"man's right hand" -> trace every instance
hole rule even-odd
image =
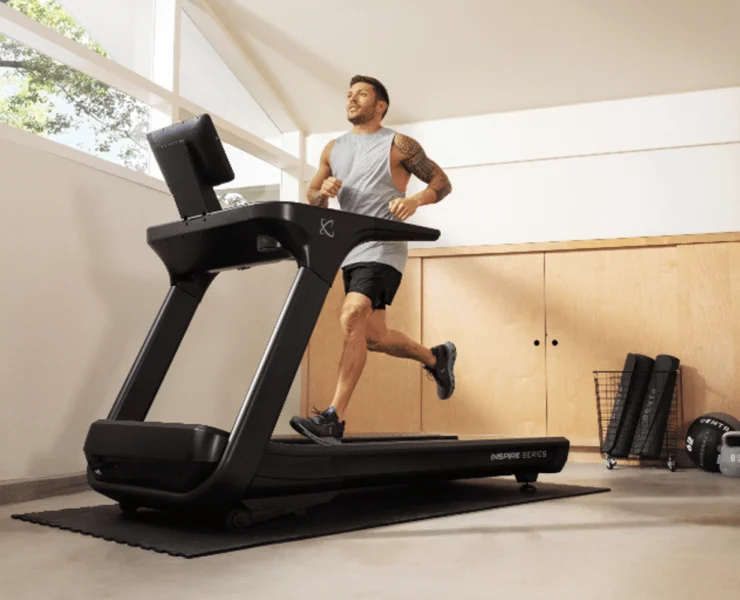
[[[341,187],[342,181],[332,176],[332,172],[330,164],[330,155],[335,141],[332,141],[327,144],[322,152],[318,167],[306,191],[306,199],[310,205],[324,208],[328,207],[329,199],[337,196]]]
[[[340,190],[342,185],[342,181],[334,177],[329,177],[323,181],[320,191],[321,195],[327,198],[335,198]]]

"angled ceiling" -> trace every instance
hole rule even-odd
[[[433,0],[207,0],[229,23],[235,36],[310,133],[345,129],[344,98],[350,77],[358,72],[376,76],[388,86],[392,102],[386,124],[400,123],[735,86],[740,84],[740,0],[456,0],[450,3]]]

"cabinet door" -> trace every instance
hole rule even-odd
[[[363,372],[345,415],[347,433],[416,433],[421,431],[420,412],[420,366],[415,362],[370,352]],[[330,405],[334,395],[343,343],[343,335],[340,324],[341,309],[345,296],[341,270],[328,296],[309,344],[308,359],[307,412],[314,408],[322,410]],[[392,305],[386,311],[387,328],[399,330],[418,342],[421,332],[421,277],[420,258],[410,258],[407,263],[401,284]]]
[[[675,247],[553,253],[546,256],[547,359],[548,435],[568,437],[574,446],[597,446],[599,441],[593,370],[622,370],[628,352],[644,354],[651,357],[664,353],[680,356],[678,325],[678,271]]]
[[[680,270],[678,302],[680,311],[678,327],[681,346],[679,357],[682,361],[682,374],[685,422],[691,422],[697,417],[708,412],[726,412],[740,419],[740,243],[687,245],[677,248]]]
[[[546,431],[546,390],[544,356],[544,256],[539,254],[452,257],[424,259],[422,279],[423,299],[423,338],[425,345],[432,346],[450,340],[457,344],[456,392],[449,400],[438,400],[435,383],[424,377],[422,391],[422,425],[425,432],[446,432],[464,435],[487,435],[512,437],[543,436]]]

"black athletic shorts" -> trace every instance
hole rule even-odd
[[[394,268],[382,263],[372,262],[370,263],[357,263],[349,265],[343,268],[343,274],[345,293],[354,292],[362,294],[370,299],[374,310],[384,310],[387,305],[391,305],[402,279],[402,274]]]

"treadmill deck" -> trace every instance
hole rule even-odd
[[[555,473],[561,470],[569,455],[569,441],[563,438],[484,439],[460,440],[455,436],[399,434],[378,436],[363,435],[349,436],[340,445],[322,446],[300,436],[275,436],[265,447],[256,474],[243,497],[259,497],[421,481],[511,475],[519,475],[534,482],[538,473]],[[93,424],[84,448],[96,479],[113,484],[159,486],[174,492],[185,492],[205,481],[216,468],[227,445],[229,434],[223,430],[197,425],[100,420]]]
[[[268,444],[256,475],[248,492],[249,496],[271,495],[411,482],[497,476],[520,475],[533,482],[539,473],[555,473],[561,471],[569,454],[569,441],[563,438],[489,439],[463,440],[442,438],[349,441],[333,446],[300,443],[272,442]]]

